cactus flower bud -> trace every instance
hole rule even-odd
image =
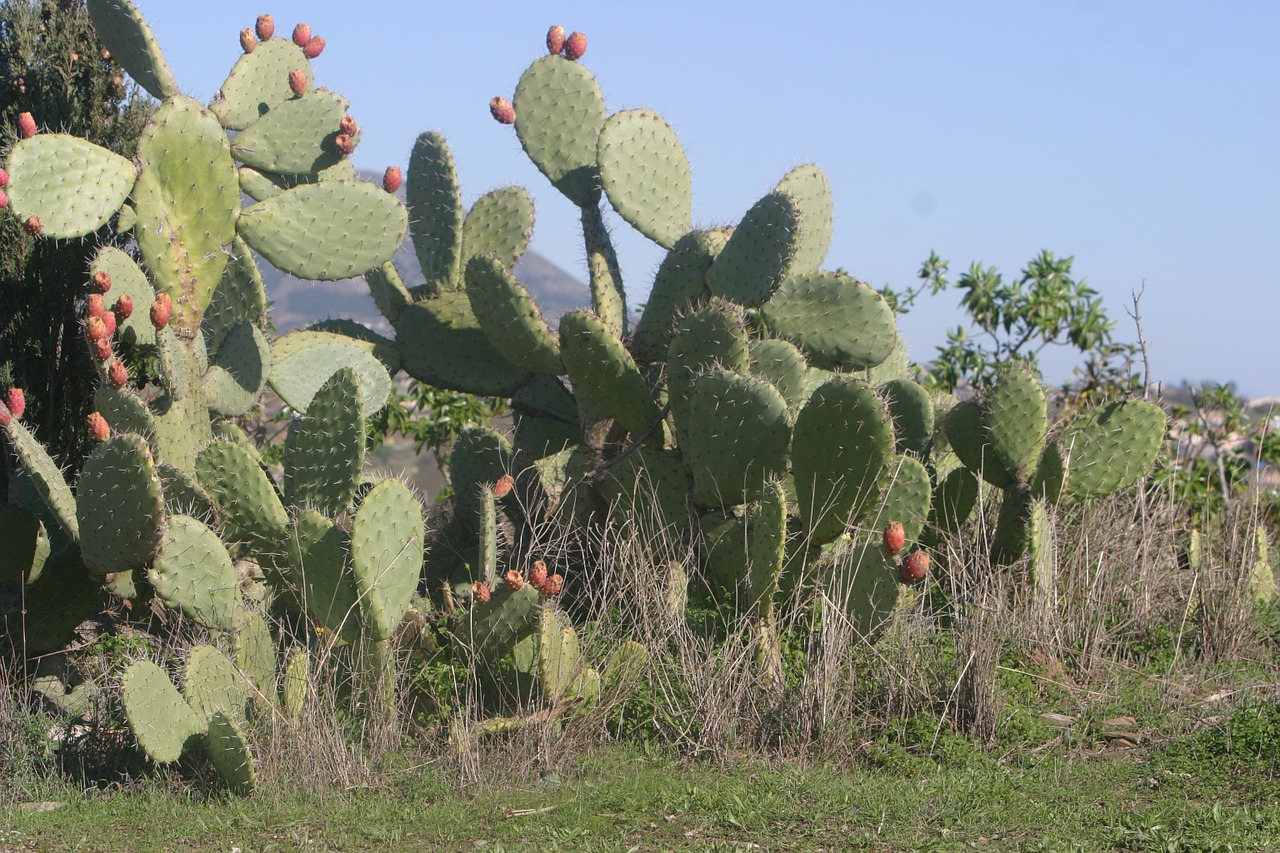
[[[165,328],[169,322],[173,312],[172,302],[168,294],[162,293],[157,296],[150,309],[150,317],[153,325],[157,330]]]
[[[9,201],[7,194],[3,189],[0,189],[0,209],[7,208]]]
[[[319,36],[314,36],[307,41],[303,48],[304,55],[309,59],[314,59],[320,56],[326,45],[325,39]]]
[[[568,36],[563,45],[563,55],[567,58],[573,61],[579,60],[585,53],[587,45],[587,38],[583,33],[575,31]]]
[[[473,594],[476,600],[482,603],[486,603],[490,601],[491,595],[491,591],[487,585],[478,582],[473,585]]]
[[[896,557],[905,545],[905,530],[903,526],[900,522],[895,521],[889,524],[886,528],[883,535],[882,544],[885,551],[889,557]]]
[[[563,576],[557,573],[552,575],[547,578],[545,583],[538,587],[539,593],[543,596],[549,598],[556,596],[562,591],[564,582]]]
[[[101,318],[106,331],[106,337],[109,339],[114,337],[117,330],[117,321],[113,312],[104,312]]]
[[[500,499],[504,498],[511,492],[515,482],[513,477],[508,473],[501,476],[494,486],[494,497]]]
[[[121,388],[128,382],[128,373],[123,363],[118,360],[113,360],[108,369],[108,378],[111,384],[116,388]]]
[[[339,133],[334,140],[334,145],[337,151],[345,156],[349,156],[355,150],[356,144],[352,136],[344,133]]]
[[[292,35],[292,41],[299,47],[305,47],[312,37],[311,28],[308,24],[300,23],[295,26]]]
[[[7,171],[4,168],[0,168],[0,188],[8,186],[9,178]]]
[[[102,338],[90,341],[90,345],[91,353],[96,361],[100,362],[105,362],[111,358],[112,350],[109,338],[104,335]]]
[[[907,556],[901,568],[901,577],[904,583],[912,584],[921,580],[927,575],[930,564],[930,559],[927,553],[917,550]]]
[[[270,14],[260,14],[257,18],[255,26],[255,31],[258,39],[265,41],[269,40],[274,36],[275,28],[275,24],[273,18]]]
[[[25,139],[29,139],[35,135],[37,131],[37,127],[33,115],[29,112],[21,112],[18,118],[18,128],[20,136]]]
[[[9,389],[6,395],[6,403],[9,410],[14,418],[21,419],[25,411],[25,395],[21,388],[14,387]]]
[[[514,108],[511,102],[501,97],[494,97],[490,102],[489,106],[492,117],[500,123],[509,125],[514,123],[516,118]]]
[[[507,589],[513,592],[519,591],[523,587],[525,582],[524,578],[519,571],[513,569],[505,573],[503,577],[503,582]]]
[[[42,232],[43,228],[42,222],[38,216],[33,214],[26,219],[23,226],[26,233],[31,236],[37,236]]]
[[[548,575],[547,567],[544,561],[536,560],[530,569],[528,576],[530,584],[536,587],[540,587],[546,582]]]
[[[109,338],[106,325],[102,318],[102,315],[90,316],[86,322],[85,337],[91,343],[104,340]]]
[[[344,114],[340,120],[338,128],[339,133],[354,137],[358,133],[359,129],[358,124],[352,116],[348,114]]]
[[[95,292],[104,294],[111,289],[112,281],[110,275],[104,271],[99,271],[94,274],[92,278],[92,286]]]
[[[253,31],[247,28],[240,30],[240,44],[244,53],[248,54],[252,53],[257,46],[258,41]]]
[[[127,294],[123,294],[118,298],[113,310],[118,322],[123,322],[131,316],[133,311],[133,302],[131,297]]]
[[[562,25],[554,25],[549,28],[546,38],[546,45],[548,50],[551,55],[557,55],[561,53],[566,39],[565,31]]]
[[[402,172],[400,168],[396,166],[388,166],[384,174],[383,181],[383,188],[388,192],[394,194],[401,187],[403,180]]]
[[[308,86],[306,76],[304,71],[300,69],[294,69],[289,72],[288,78],[290,88],[295,97],[300,97],[307,92]]]
[[[102,296],[96,293],[92,293],[87,296],[85,314],[87,318],[100,318],[105,312],[105,308]]]
[[[111,432],[108,424],[105,418],[98,412],[96,411],[89,414],[87,418],[87,423],[90,434],[94,439],[100,442],[106,441],[110,438]]]

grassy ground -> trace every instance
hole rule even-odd
[[[179,778],[152,777],[122,791],[94,789],[82,794],[53,778],[27,786],[26,796],[63,805],[45,812],[32,804],[7,806],[0,827],[0,850],[470,850],[968,850],[1280,850],[1280,705],[1248,702],[1230,714],[1197,722],[1186,712],[1148,706],[1137,714],[1140,744],[1122,747],[1100,735],[1100,721],[1081,717],[1070,729],[1054,729],[1016,704],[1017,679],[1011,678],[1012,697],[996,749],[983,749],[922,719],[905,721],[897,736],[856,745],[856,754],[838,764],[744,758],[687,762],[634,746],[611,745],[560,765],[560,771],[515,770],[497,747],[477,783],[465,786],[445,760],[418,764],[402,753],[364,784],[347,789],[308,784],[276,785],[248,799],[226,798]],[[1181,728],[1199,728],[1195,733],[1165,736]]]

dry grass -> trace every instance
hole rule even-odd
[[[316,648],[312,637],[289,638],[290,625],[276,625],[283,646],[312,642],[308,700],[297,720],[262,705],[249,727],[263,789],[284,790],[319,780],[341,789],[376,783],[390,756],[412,755],[410,766],[439,765],[464,785],[514,775],[558,772],[620,738],[656,743],[681,755],[726,762],[746,754],[843,761],[860,757],[865,745],[900,729],[903,721],[921,716],[936,721],[935,740],[951,728],[985,744],[995,742],[1006,714],[1005,671],[1031,669],[1050,687],[1079,697],[1081,705],[1113,693],[1115,674],[1151,668],[1156,650],[1172,648],[1161,677],[1173,683],[1204,661],[1272,659],[1248,592],[1257,517],[1229,519],[1221,535],[1206,538],[1198,569],[1180,561],[1188,538],[1179,509],[1160,497],[1128,495],[1052,513],[1056,548],[1051,584],[1029,585],[1025,563],[995,570],[986,557],[994,516],[990,511],[935,549],[935,570],[926,584],[906,592],[877,643],[860,642],[813,578],[801,579],[778,616],[784,663],[781,683],[763,677],[745,601],[713,600],[697,565],[702,542],[650,510],[589,531],[552,514],[507,558],[517,565],[535,555],[579,575],[576,591],[560,603],[581,635],[584,664],[600,669],[619,642],[636,639],[650,652],[642,678],[606,695],[594,708],[509,698],[502,712],[523,722],[505,732],[480,736],[492,711],[476,671],[457,665],[438,670],[428,699],[420,688],[429,658],[421,630],[401,643],[395,705],[389,718],[353,701],[345,651]],[[129,629],[156,639],[145,654],[162,663],[180,660],[189,644],[212,640],[196,627],[174,619],[162,628],[136,617]],[[14,672],[0,674],[0,767],[27,735],[13,722],[29,712],[15,704]],[[99,655],[80,664],[111,691],[129,658]],[[120,736],[119,711],[110,709],[101,731]],[[671,582],[687,572],[688,611]],[[79,779],[109,772],[82,759]]]

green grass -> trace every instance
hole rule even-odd
[[[978,847],[1005,850],[1263,850],[1280,843],[1280,805],[1274,764],[1252,754],[1212,762],[1222,745],[1216,733],[1189,740],[1173,751],[1049,751],[1002,761],[976,749],[947,761],[903,755],[846,768],[760,761],[725,767],[642,756],[618,746],[578,765],[553,783],[535,778],[497,781],[466,791],[432,768],[387,775],[379,786],[346,791],[318,789],[287,795],[268,793],[244,800],[176,793],[158,780],[128,794],[90,794],[43,815],[6,811],[0,845],[39,850],[395,850],[731,850],[758,844],[769,850],[963,850]],[[1275,744],[1254,738],[1258,750]]]

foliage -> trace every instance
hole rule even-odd
[[[47,241],[28,237],[16,217],[0,216],[0,389],[16,385],[27,390],[28,419],[39,437],[68,464],[78,464],[88,450],[82,424],[91,406],[97,376],[86,348],[74,345],[79,328],[75,302],[82,293],[90,260],[102,243],[124,243],[110,225],[82,239]],[[18,114],[30,111],[46,126],[80,136],[126,157],[134,156],[137,136],[151,111],[150,101],[125,79],[120,65],[107,54],[92,28],[82,0],[5,0],[0,7],[0,145],[7,149],[14,141]],[[0,494],[7,492],[8,472],[0,465]]]
[[[947,334],[947,342],[924,370],[925,383],[936,389],[953,392],[961,383],[977,388],[993,380],[1000,365],[1017,360],[1038,368],[1038,356],[1050,347],[1072,347],[1084,361],[1076,370],[1075,395],[1112,396],[1131,393],[1142,386],[1131,365],[1138,347],[1113,340],[1114,322],[1107,314],[1099,294],[1083,280],[1072,278],[1073,257],[1059,258],[1046,249],[1030,261],[1015,280],[1007,281],[996,267],[975,262],[953,282],[948,278],[950,263],[932,252],[919,271],[920,285],[902,292],[887,288],[882,291],[898,313],[907,313],[924,292],[933,297],[950,288],[962,291],[960,304],[977,334],[959,325]]]

